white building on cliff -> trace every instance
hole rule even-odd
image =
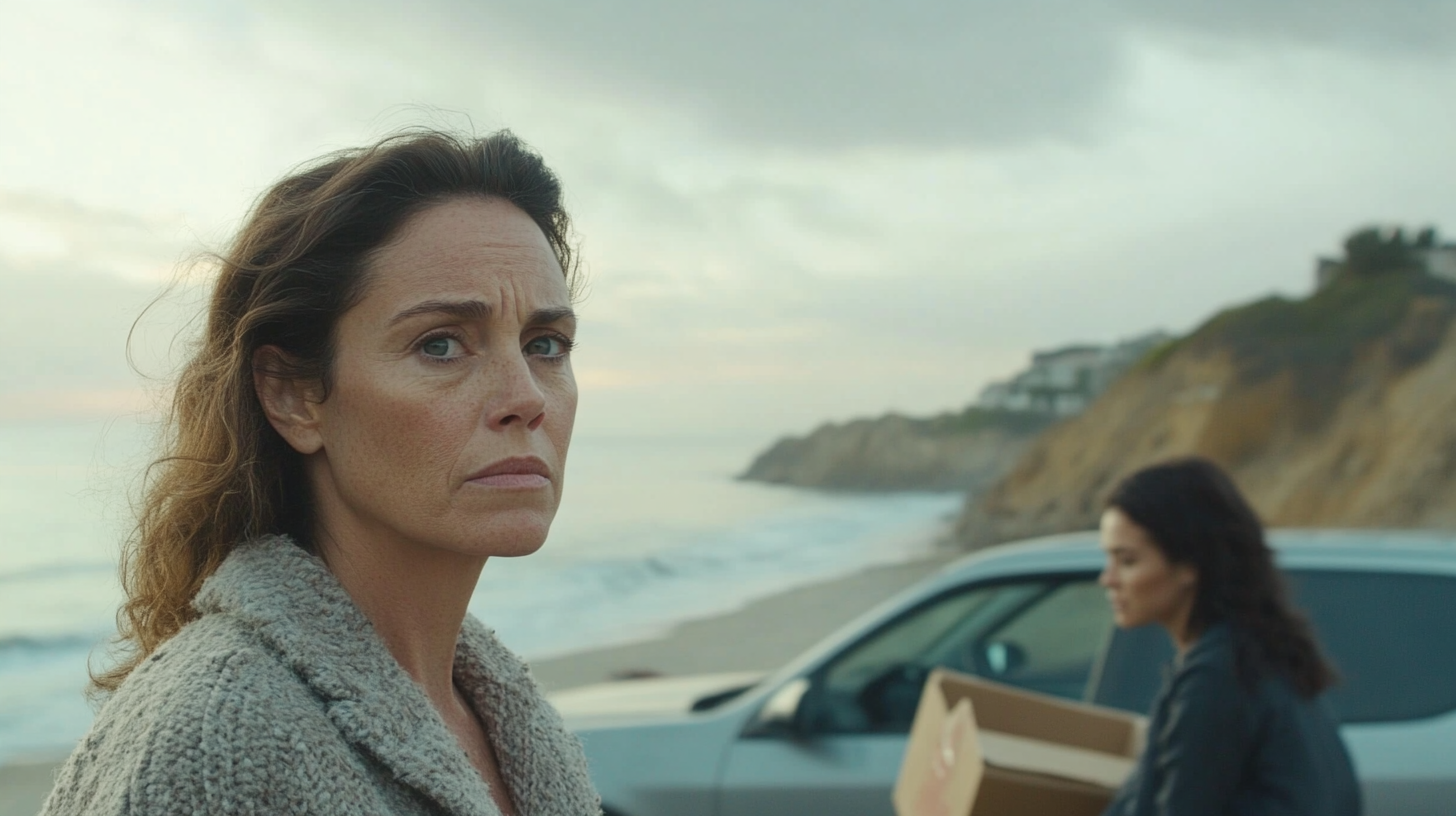
[[[1425,264],[1427,273],[1435,277],[1456,282],[1456,244],[1447,244],[1443,246],[1417,251]]]
[[[1078,345],[1034,353],[1030,367],[1007,381],[993,383],[985,387],[978,398],[977,406],[985,409],[1032,412],[1065,417],[1081,413],[1125,370],[1153,348],[1172,338],[1165,332],[1155,332],[1110,346]]]

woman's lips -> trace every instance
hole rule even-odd
[[[549,479],[539,474],[523,473],[502,473],[470,479],[469,483],[487,487],[517,489],[531,489],[545,487],[550,484]]]
[[[485,487],[504,489],[536,489],[548,486],[550,482],[550,470],[542,459],[528,456],[503,459],[474,473],[467,479],[467,483]]]

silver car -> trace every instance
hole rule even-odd
[[[1097,576],[1103,561],[1092,532],[1002,546],[966,557],[860,617],[776,673],[721,675],[624,681],[559,692],[551,698],[583,741],[609,816],[892,816],[890,797],[922,683],[930,668],[942,666],[1049,694],[1146,713],[1172,653],[1167,637],[1158,628],[1116,630]],[[1451,814],[1456,806],[1456,537],[1407,532],[1289,530],[1270,534],[1298,604],[1308,612],[1343,681],[1330,695],[1362,782],[1369,816]]]

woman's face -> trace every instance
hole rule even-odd
[[[363,298],[340,318],[336,328],[331,391],[316,407],[318,449],[307,456],[323,539],[388,537],[395,541],[476,556],[530,554],[543,544],[561,496],[565,462],[578,400],[569,354],[577,326],[563,272],[540,229],[523,211],[501,199],[461,198],[434,205],[407,220],[399,236],[372,254]]]
[[[1153,623],[1161,624],[1177,636],[1182,635],[1194,602],[1197,584],[1196,570],[1189,565],[1171,563],[1145,530],[1118,508],[1109,508],[1101,517],[1101,546],[1106,556],[1106,563],[1098,582],[1106,589],[1116,625],[1127,628]]]

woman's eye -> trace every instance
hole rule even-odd
[[[428,339],[421,343],[420,350],[426,357],[447,358],[458,356],[461,350],[459,341],[451,337],[443,336]]]
[[[570,341],[563,337],[551,335],[543,335],[529,341],[523,350],[526,354],[550,358],[558,358],[564,356],[570,349]]]

